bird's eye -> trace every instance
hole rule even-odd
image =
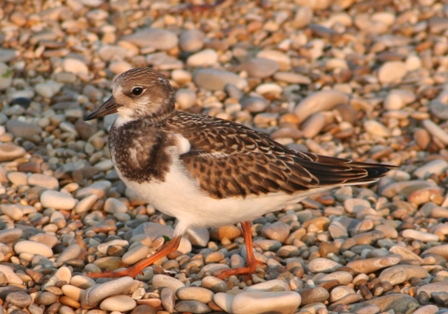
[[[131,92],[132,92],[133,95],[138,96],[143,92],[143,88],[141,87],[134,87]]]

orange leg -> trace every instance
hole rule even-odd
[[[255,259],[255,256],[253,250],[253,244],[251,230],[251,225],[250,221],[246,221],[241,223],[242,227],[244,240],[246,245],[246,254],[247,258],[246,263],[246,267],[237,268],[222,270],[218,271],[216,274],[218,278],[223,279],[233,275],[250,275],[254,273],[256,268],[256,264],[261,264],[261,262]]]
[[[100,273],[87,273],[87,276],[91,278],[113,278],[127,276],[134,277],[141,273],[143,269],[152,264],[161,258],[166,256],[171,253],[176,251],[178,248],[181,240],[181,236],[178,236],[165,243],[156,253],[149,257],[140,261],[131,267],[120,271],[107,271]]]

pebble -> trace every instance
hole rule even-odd
[[[229,313],[239,314],[240,313],[251,313],[274,312],[274,311],[282,313],[294,313],[297,309],[301,302],[300,294],[290,291],[284,291],[272,293],[273,292],[250,291],[252,292],[241,292],[235,296],[227,293],[217,293],[214,298],[214,302],[225,311]]]
[[[22,235],[23,234],[23,230],[19,228],[14,228],[12,229],[0,230],[0,243],[4,243],[4,244],[12,242],[14,242],[19,239]],[[2,204],[1,206],[0,204],[0,209],[3,208],[1,207],[6,205],[7,204]]]
[[[182,33],[179,37],[179,47],[182,51],[189,52],[194,52],[198,51],[203,48],[205,35],[203,32],[197,29],[190,29],[192,30],[187,30]]]
[[[402,232],[402,236],[405,238],[409,238],[422,241],[425,242],[436,242],[440,239],[439,238],[437,235],[429,233],[416,230],[408,229],[407,229]]]
[[[57,179],[51,176],[46,175],[42,174],[31,174],[28,178],[28,184],[31,185],[36,186],[40,186],[45,188],[54,190],[59,188],[59,183]]]
[[[124,36],[122,39],[131,43],[141,48],[151,47],[156,50],[169,50],[177,46],[179,40],[176,34],[168,30],[157,28],[146,28],[138,31],[130,35]]]
[[[349,262],[346,266],[358,272],[368,274],[376,271],[380,269],[398,264],[402,260],[401,255],[395,254],[384,257],[379,257],[357,260]]]
[[[386,62],[379,68],[378,73],[378,79],[381,84],[387,84],[400,83],[403,78],[406,74],[407,71],[406,66],[403,62],[399,61],[388,61],[390,62]]]
[[[424,179],[429,176],[434,174],[438,175],[442,173],[447,167],[448,169],[448,162],[440,159],[441,160],[435,160],[431,161],[415,170],[413,174],[418,178],[420,179]]]
[[[195,92],[189,89],[180,89],[176,91],[175,98],[176,103],[178,104],[180,109],[185,110],[186,110],[192,107],[196,102],[197,97]]]
[[[242,89],[246,88],[248,82],[243,78],[231,72],[226,71],[222,70],[210,69],[201,69],[194,71],[193,75],[193,79],[195,83],[201,88],[212,90],[223,90],[226,85],[229,84],[235,85],[237,88]]]
[[[300,102],[296,108],[295,108],[294,112],[298,118],[298,122],[301,123],[314,113],[324,111],[330,110],[336,106],[342,104],[348,103],[348,96],[342,93],[335,91],[321,91],[310,95]]]
[[[6,302],[8,302],[16,306],[21,308],[25,308],[29,306],[32,302],[32,298],[27,294],[23,292],[11,292],[6,295]]]
[[[308,265],[309,270],[314,273],[319,273],[324,272],[324,273],[328,272],[332,272],[341,267],[342,265],[332,260],[325,258],[316,258],[312,260],[311,260]]]
[[[320,287],[316,287],[312,288],[302,289],[298,291],[300,295],[302,298],[302,305],[317,303],[326,301],[330,297],[330,293],[324,288]]]
[[[136,301],[129,296],[125,295],[116,295],[107,298],[102,301],[100,305],[100,308],[107,311],[113,311],[124,312],[129,311],[135,308],[136,306]]]
[[[279,64],[275,61],[269,59],[263,58],[252,58],[247,61],[242,63],[234,70],[239,71],[246,71],[249,76],[256,78],[266,78],[274,74],[279,68]]]
[[[187,64],[188,66],[197,67],[204,67],[211,66],[217,63],[218,59],[218,54],[212,49],[206,49],[201,51],[200,51],[193,54],[187,59]]]
[[[152,284],[155,290],[156,289],[168,288],[171,290],[176,293],[179,289],[185,287],[185,284],[183,283],[179,280],[166,275],[158,274],[153,277]]]
[[[209,306],[201,302],[192,300],[193,301],[180,301],[176,303],[175,308],[176,311],[184,313],[208,313],[212,311]]]
[[[36,84],[35,89],[36,93],[43,97],[47,98],[51,98],[57,94],[61,89],[62,88],[62,84],[51,80],[44,83]]]
[[[289,235],[290,231],[290,227],[286,224],[281,222],[276,222],[272,224],[267,224],[263,227],[262,231],[262,235],[270,239],[275,240],[276,240],[283,243]]]
[[[90,72],[86,64],[82,61],[78,59],[74,58],[65,58],[62,64],[64,71],[78,75],[86,75]]]
[[[95,307],[102,301],[107,298],[112,296],[116,296],[128,292],[134,281],[131,277],[123,277],[118,279],[112,280],[101,284],[97,284],[88,288],[85,292],[81,297],[81,305],[83,308],[90,307]]]
[[[80,255],[82,251],[82,249],[79,245],[75,243],[76,244],[72,244],[65,249],[58,257],[56,260],[56,264],[58,267],[62,265],[66,262],[72,259],[78,258]]]
[[[75,206],[77,201],[71,195],[61,192],[51,190],[47,190],[42,193],[40,197],[40,201],[43,207],[48,208],[53,208],[57,210],[72,210]]]
[[[10,143],[0,143],[0,162],[10,161],[23,156],[26,153],[25,149],[14,144]]]
[[[32,254],[36,254],[41,255],[48,258],[53,256],[53,252],[51,248],[46,245],[42,243],[37,243],[39,242],[24,240],[26,241],[21,241],[17,242],[14,246],[14,251],[18,254],[20,254],[24,252]]]
[[[422,124],[427,131],[433,136],[440,140],[443,144],[448,145],[448,133],[439,126],[432,121],[427,119],[422,121]]]
[[[0,62],[0,90],[4,90],[10,87],[12,83],[12,80],[13,78],[11,69],[3,62]]]
[[[175,294],[172,289],[168,288],[162,288],[160,292],[160,297],[162,306],[167,312],[172,313],[174,312],[175,298]]]
[[[11,133],[16,137],[30,138],[33,136],[38,135],[42,132],[42,128],[37,125],[33,125],[28,123],[17,120],[12,119],[7,121],[6,126],[7,131]]]
[[[214,293],[211,291],[205,288],[201,287],[185,287],[177,290],[176,294],[177,296],[180,300],[190,301],[196,301],[201,302],[206,304],[211,301],[213,300]]]
[[[367,132],[375,136],[384,137],[389,137],[391,134],[389,129],[385,126],[379,122],[375,120],[368,120],[364,122],[364,127]]]

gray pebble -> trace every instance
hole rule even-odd
[[[202,313],[208,313],[212,311],[209,306],[201,302],[192,300],[190,301],[178,301],[174,307],[176,311],[181,312]]]

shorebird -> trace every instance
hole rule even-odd
[[[254,257],[250,221],[264,214],[280,210],[287,205],[296,203],[317,192],[344,185],[364,184],[374,182],[384,175],[393,166],[357,162],[352,160],[318,155],[312,153],[295,151],[244,125],[214,117],[175,110],[174,92],[166,76],[150,68],[134,68],[123,73],[115,79],[112,86],[113,95],[84,119],[96,119],[116,112],[118,116],[109,132],[108,141],[113,162],[119,176],[124,183],[160,211],[177,218],[174,237],[166,243],[153,255],[124,270],[88,274],[93,278],[104,277],[135,276],[157,260],[177,250],[182,236],[190,227],[214,227],[241,222],[247,255],[245,267],[224,270],[217,274],[220,278],[254,273],[258,261]]]

